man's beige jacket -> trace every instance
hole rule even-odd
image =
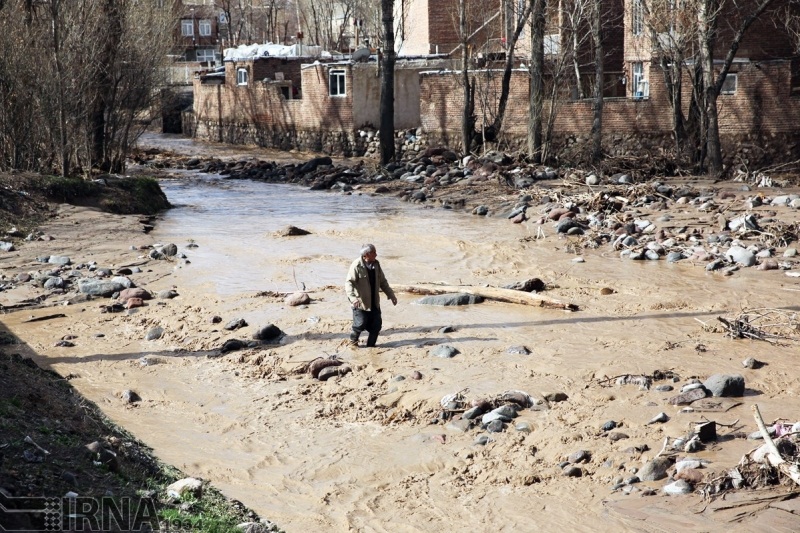
[[[370,287],[367,267],[362,257],[353,262],[349,269],[345,285],[346,294],[351,305],[357,300],[360,302],[360,309],[367,311],[371,311],[370,292]],[[387,281],[379,262],[376,259],[375,266],[376,282],[379,288],[391,299],[395,297],[394,293]],[[376,308],[380,310],[380,297],[376,298]]]

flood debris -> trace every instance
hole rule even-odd
[[[732,338],[743,338],[766,341],[772,344],[780,344],[780,340],[795,341],[800,340],[797,334],[800,330],[800,318],[796,312],[774,308],[758,308],[741,311],[737,316],[731,318],[717,317],[718,321],[724,326],[726,335]]]

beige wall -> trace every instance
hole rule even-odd
[[[353,102],[357,102],[353,110],[353,122],[356,128],[370,125],[377,128],[380,122],[379,110],[380,100],[380,88],[381,78],[377,76],[377,64],[353,65]],[[395,129],[408,129],[418,127],[420,123],[420,108],[419,69],[397,69],[395,73]]]
[[[407,56],[422,55],[433,53],[430,49],[428,8],[429,10],[429,0],[408,0],[406,7],[406,12],[404,20],[404,28],[396,33],[396,41],[399,45],[398,50],[398,55]],[[401,35],[406,38],[400,43]]]

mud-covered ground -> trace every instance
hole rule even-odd
[[[272,233],[258,233],[254,241],[273,250],[275,264],[287,264],[287,274],[245,294],[225,295],[194,281],[191,243],[176,243],[187,258],[151,259],[150,252],[159,242],[158,224],[147,234],[139,217],[107,215],[90,208],[64,206],[40,229],[54,240],[28,242],[1,258],[5,280],[45,269],[35,258],[44,255],[71,255],[76,263],[94,262],[115,272],[128,268],[136,285],[156,295],[173,289],[178,297],[143,301],[144,306],[109,314],[110,297],[67,304],[76,291],[45,291],[32,283],[14,282],[4,292],[5,324],[22,343],[15,350],[72,378],[69,383],[169,463],[209,483],[290,531],[338,531],[527,530],[713,531],[792,530],[794,506],[789,482],[777,489],[731,489],[730,472],[760,442],[746,439],[757,430],[751,408],[756,404],[767,421],[800,419],[800,377],[797,373],[795,282],[796,209],[771,201],[794,190],[664,178],[658,182],[697,193],[676,197],[651,183],[586,186],[582,175],[515,190],[498,180],[436,188],[425,203],[438,209],[464,204],[464,235],[410,231],[412,213],[401,212],[364,228],[322,234],[338,248],[327,256],[297,257],[298,242]],[[397,287],[441,282],[479,290],[537,277],[547,286],[540,296],[577,305],[576,313],[496,300],[467,308],[432,308],[416,304],[419,295],[401,291],[398,307],[384,306],[384,329],[377,349],[344,347],[349,325],[342,289],[299,274],[312,303],[302,307],[286,304],[284,291],[266,288],[289,286],[295,268],[317,262],[347,270],[355,242],[378,241],[380,257]],[[463,417],[472,403],[501,405],[503,394],[519,390],[531,399],[495,434]],[[742,376],[743,395],[704,398],[685,406],[670,403],[684,385],[717,374]],[[668,476],[679,478],[673,463],[687,456],[703,459],[687,495],[669,496],[663,490],[676,479],[635,480],[654,459],[666,457]],[[273,322],[286,334],[280,342],[221,351],[225,341],[249,342],[256,328]],[[717,438],[690,452],[674,443],[708,420],[716,421]],[[305,372],[311,360],[333,356],[351,370],[322,382]],[[559,233],[549,213],[578,203],[581,232]],[[351,194],[401,194],[410,201],[405,182],[392,181],[354,186]],[[636,234],[637,243],[616,243],[617,231],[644,219],[656,226]],[[737,266],[726,254],[739,243],[756,257],[753,267]],[[735,232],[719,223],[754,214],[759,226]],[[528,195],[526,216],[516,224],[499,213],[512,210]],[[658,260],[632,260],[629,255],[652,250],[651,241],[663,246]],[[591,225],[590,214],[602,211],[621,225]],[[448,360],[430,354],[443,344],[461,352]],[[497,217],[468,215],[477,205],[486,205]],[[247,328],[227,330],[223,327],[235,318],[246,318]],[[733,338],[721,318],[738,326],[743,338]],[[121,395],[133,389],[142,399],[129,404]],[[746,369],[742,362],[750,357],[767,364]],[[198,246],[223,245],[201,235]],[[666,260],[669,251],[685,255],[675,263]],[[163,331],[159,339],[145,340],[156,327]],[[71,347],[55,345],[66,336],[73,336]],[[30,304],[45,294],[44,306]],[[56,313],[66,316],[30,322]],[[757,269],[771,260],[776,268]]]

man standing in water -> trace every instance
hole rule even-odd
[[[349,342],[351,346],[357,347],[360,334],[364,331],[368,332],[366,347],[374,347],[379,333],[382,327],[379,292],[383,291],[395,306],[397,302],[397,298],[387,281],[380,264],[377,260],[377,252],[374,244],[364,244],[361,249],[361,256],[353,262],[349,269],[345,285],[345,290],[353,311],[353,323]]]

